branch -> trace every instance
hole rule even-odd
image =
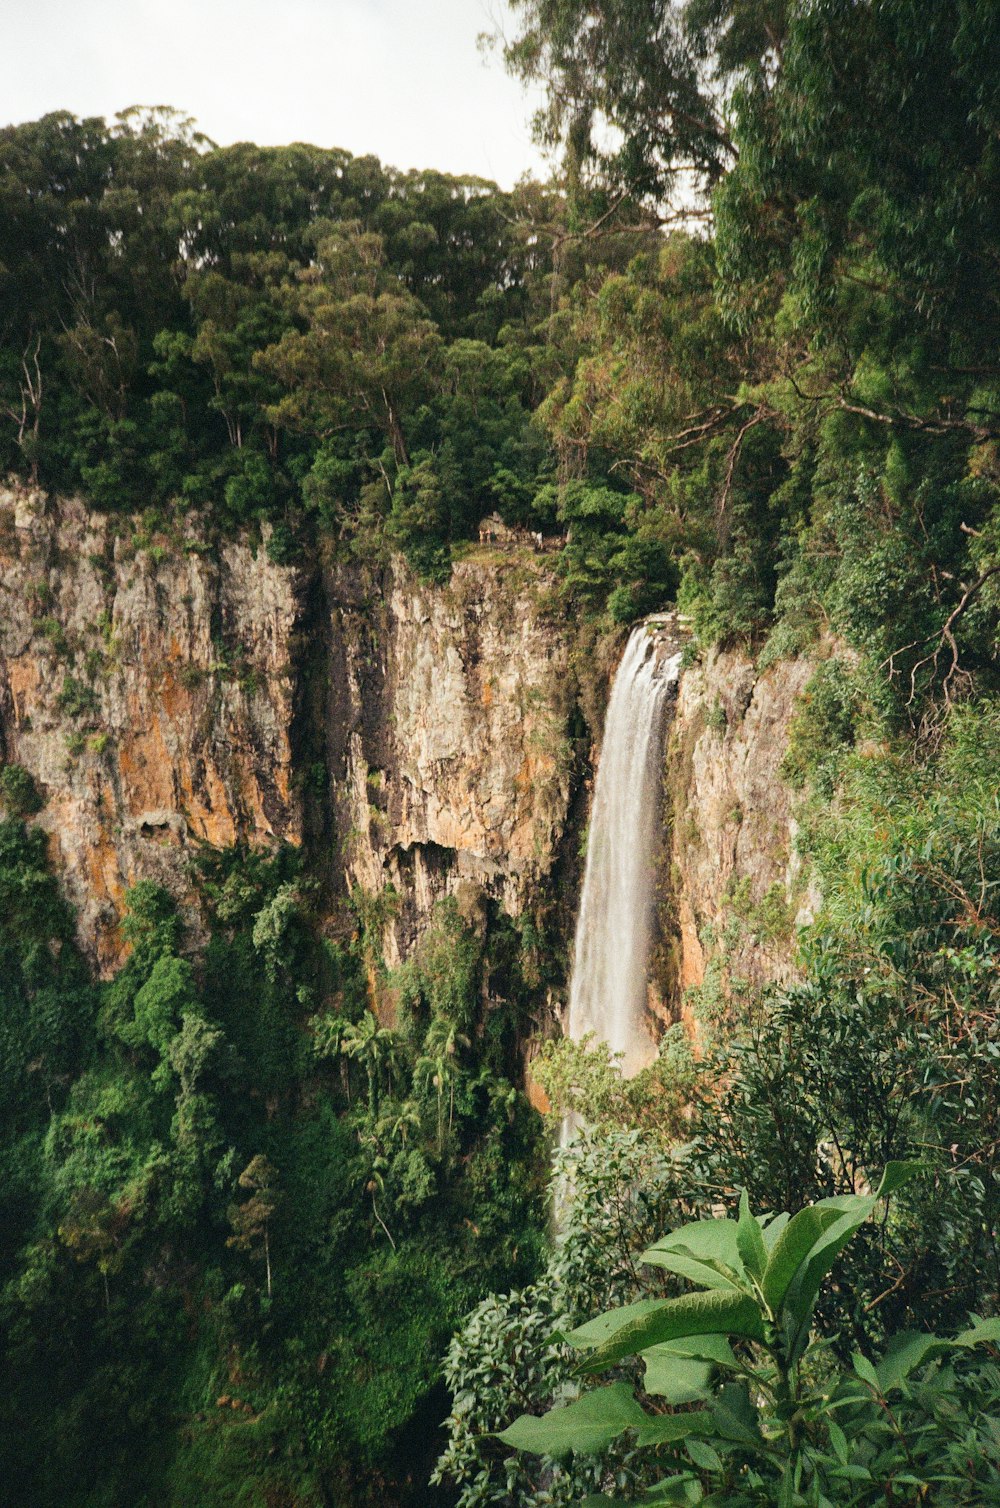
[[[992,425],[975,424],[962,419],[924,419],[908,413],[884,414],[863,405],[850,403],[843,394],[836,396],[836,404],[841,410],[887,426],[901,426],[921,432],[938,435],[955,432],[971,434],[978,439],[984,439],[1000,437],[1000,428]],[[968,412],[982,413],[992,418],[997,417],[992,410],[975,409]]]
[[[722,491],[717,508],[717,522],[721,525],[729,499],[735,469],[744,437],[748,431],[769,417],[771,412],[762,406],[743,425],[737,433],[727,457],[727,469]]]
[[[932,665],[936,673],[941,653],[946,644],[951,651],[951,663],[942,684],[946,705],[951,703],[950,688],[959,670],[959,652],[954,633],[954,626],[988,581],[1000,572],[1000,561],[988,568],[967,589],[938,632],[937,637],[938,641],[933,651],[916,662],[910,671],[911,690],[906,705],[911,706],[916,698],[916,679],[919,672],[925,665]],[[879,666],[880,670],[888,666],[890,678],[895,674],[895,659],[909,650],[930,643],[936,635],[932,634],[922,639],[913,641],[893,651]]]
[[[912,430],[935,435],[958,432],[970,434],[979,439],[1000,438],[1000,428],[993,424],[978,424],[966,419],[956,419],[943,417],[925,418],[899,410],[894,413],[881,412],[866,405],[852,401],[847,391],[836,392],[830,389],[814,394],[806,392],[800,387],[793,372],[788,371],[784,374],[800,401],[816,404],[831,401],[841,410],[885,426],[903,426]],[[995,410],[981,408],[970,408],[967,413],[981,415],[991,421],[1000,417]]]

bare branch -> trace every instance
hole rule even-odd
[[[937,642],[932,652],[915,661],[910,673],[910,693],[906,705],[912,707],[917,695],[917,677],[921,669],[929,665],[933,667],[932,676],[936,676],[943,650],[947,647],[951,653],[951,662],[942,682],[942,689],[946,705],[950,705],[952,700],[951,690],[960,671],[960,654],[954,632],[955,625],[988,581],[1000,572],[1000,561],[988,568],[969,586],[936,635]],[[912,649],[924,646],[934,640],[935,633],[913,641],[893,651],[879,666],[880,670],[888,667],[890,679],[896,674],[895,663],[898,658]],[[964,532],[976,533],[962,525]]]
[[[770,417],[770,411],[762,406],[740,428],[728,453],[726,473],[716,512],[717,522],[721,525],[727,508],[736,466],[745,435],[754,427]]]

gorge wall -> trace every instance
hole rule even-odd
[[[787,980],[795,971],[796,932],[813,918],[820,900],[807,864],[796,849],[795,795],[781,775],[793,713],[815,667],[807,657],[777,661],[761,672],[745,652],[714,650],[682,673],[665,755],[666,846],[661,902],[668,945],[664,988],[677,1007],[691,988],[725,989],[737,979],[755,985]]]
[[[156,880],[191,905],[185,860],[200,841],[215,845],[301,840],[300,805],[293,786],[291,742],[295,689],[290,643],[301,612],[301,583],[241,542],[210,549],[194,534],[169,541],[146,539],[135,525],[88,512],[76,501],[48,502],[38,493],[0,493],[0,751],[6,761],[28,769],[45,803],[36,820],[50,834],[53,856],[78,915],[80,940],[105,971],[113,967],[122,949],[118,930],[126,887],[141,879]]]
[[[512,914],[525,910],[554,870],[570,807],[574,698],[567,634],[554,614],[551,575],[542,558],[470,560],[457,566],[447,589],[426,589],[397,561],[377,575],[341,562],[275,565],[262,542],[211,543],[195,526],[171,538],[146,534],[140,521],[90,513],[79,502],[10,489],[0,492],[0,757],[29,771],[45,803],[35,819],[49,834],[54,859],[77,912],[81,942],[106,974],[121,957],[120,924],[127,886],[151,878],[177,896],[198,933],[188,862],[200,845],[300,843],[309,835],[327,850],[331,898],[356,885],[373,894],[392,887],[402,901],[386,910],[387,961],[400,961],[438,897],[471,884]]]
[[[0,757],[29,771],[45,803],[37,815],[77,913],[81,942],[106,974],[122,957],[120,925],[128,886],[149,878],[176,894],[197,937],[198,917],[188,864],[200,845],[309,843],[327,862],[331,921],[350,887],[383,897],[383,947],[390,966],[406,956],[437,900],[447,894],[490,900],[513,917],[555,899],[569,940],[597,719],[617,643],[584,652],[560,609],[548,557],[510,550],[470,551],[444,588],[423,586],[399,560],[376,572],[331,559],[276,565],[262,540],[213,543],[194,525],[171,537],[145,533],[141,521],[89,513],[80,502],[0,490]],[[795,853],[792,799],[780,776],[790,716],[811,669],[802,661],[781,662],[759,675],[746,655],[710,654],[682,674],[666,755],[666,849],[661,895],[661,1012],[676,1014],[685,990],[720,972],[758,982],[789,974],[796,926],[815,903]]]
[[[403,958],[437,899],[460,890],[491,897],[512,917],[529,910],[554,873],[567,826],[573,786],[575,697],[568,634],[555,612],[551,574],[541,558],[494,554],[457,562],[446,588],[422,585],[397,561],[384,573],[381,600],[353,600],[343,572],[332,574],[326,589],[333,696],[327,747],[347,881],[371,894],[389,890],[395,897],[384,936],[386,959],[392,966]]]

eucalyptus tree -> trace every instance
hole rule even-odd
[[[404,426],[410,409],[434,390],[442,338],[421,304],[387,264],[383,239],[353,222],[320,231],[315,260],[301,272],[298,287],[287,292],[292,310],[305,328],[288,330],[279,342],[258,358],[260,365],[277,376],[287,391],[268,412],[276,424],[304,424],[324,436],[348,425],[371,429],[389,442],[396,464],[408,465],[409,455]]]

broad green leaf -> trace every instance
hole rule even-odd
[[[762,1222],[762,1236],[768,1255],[772,1252],[779,1237],[789,1222],[791,1216],[786,1212],[782,1212],[769,1221]]]
[[[756,1447],[762,1446],[763,1442],[757,1409],[750,1397],[748,1386],[743,1382],[729,1383],[722,1388],[711,1404],[711,1410],[715,1420],[717,1434],[723,1439]]]
[[[772,1313],[777,1316],[791,1283],[816,1244],[830,1228],[845,1217],[845,1211],[832,1201],[823,1201],[798,1212],[782,1230],[770,1255],[761,1286],[764,1298]],[[868,1217],[874,1207],[875,1199],[852,1196],[857,1218],[855,1229]]]
[[[776,1508],[793,1508],[795,1501],[795,1484],[792,1467],[786,1466],[781,1479],[776,1500]]]
[[[752,1299],[733,1292],[714,1291],[706,1293],[694,1293],[663,1301],[652,1311],[631,1321],[591,1353],[578,1369],[585,1372],[597,1371],[630,1355],[637,1354],[662,1343],[699,1335],[734,1335],[757,1340],[763,1339],[763,1327],[759,1307]]]
[[[653,1346],[642,1353],[645,1367],[643,1387],[647,1394],[662,1398],[672,1405],[694,1402],[705,1396],[717,1365],[716,1359],[707,1360],[700,1356],[684,1355],[678,1348],[682,1343]],[[735,1366],[735,1359],[724,1337],[713,1336],[709,1338],[725,1347]],[[690,1342],[694,1349],[698,1342]]]
[[[872,1481],[872,1474],[867,1468],[854,1464],[847,1464],[833,1468],[830,1472],[830,1476],[837,1480],[868,1482]]]
[[[734,1268],[739,1268],[740,1262],[737,1235],[737,1222],[727,1219],[709,1219],[689,1223],[676,1228],[653,1243],[649,1251],[683,1249],[700,1260],[712,1259]]]
[[[925,1165],[917,1160],[906,1160],[902,1161],[891,1161],[886,1164],[876,1194],[876,1198],[886,1198],[913,1178],[925,1170]]]
[[[736,1270],[713,1259],[697,1259],[684,1249],[671,1250],[651,1249],[642,1254],[640,1260],[648,1265],[656,1266],[684,1277],[704,1288],[717,1289],[741,1292],[746,1291]]]
[[[653,1416],[646,1416],[643,1424],[636,1428],[636,1443],[642,1448],[685,1440],[694,1435],[714,1434],[714,1423],[711,1415],[706,1409],[688,1413]]]
[[[1000,1343],[1000,1317],[984,1318],[973,1315],[974,1324],[967,1330],[962,1332],[954,1338],[954,1345],[962,1347],[969,1347],[984,1343]]]
[[[852,1358],[854,1370],[857,1376],[876,1390],[880,1391],[879,1379],[871,1363],[860,1353],[855,1352]]]
[[[730,1367],[737,1367],[739,1363],[725,1335],[708,1333],[702,1335],[676,1340],[653,1349],[665,1352],[669,1352],[680,1357],[696,1359]],[[652,1355],[652,1350],[643,1352],[644,1358]]]
[[[883,1359],[876,1368],[878,1382],[883,1392],[898,1386],[917,1369],[936,1357],[954,1348],[970,1348],[978,1344],[1000,1342],[1000,1318],[977,1319],[973,1326],[952,1339],[945,1339],[919,1332],[903,1332],[891,1340]]]
[[[696,1401],[704,1395],[718,1365],[736,1367],[738,1363],[727,1338],[720,1335],[707,1335],[648,1348],[642,1355],[645,1366],[643,1390],[652,1396],[662,1397],[672,1405]]]
[[[817,1241],[794,1277],[786,1293],[784,1302],[803,1331],[807,1334],[807,1324],[822,1282],[841,1252],[874,1209],[876,1200],[865,1201],[871,1205],[867,1215],[856,1209],[842,1215]]]
[[[737,1223],[726,1218],[694,1222],[680,1227],[660,1239],[642,1254],[641,1261],[679,1274],[707,1288],[743,1288],[746,1284],[737,1237]]]
[[[647,1495],[638,1500],[640,1508],[671,1508],[671,1505],[696,1505],[703,1500],[703,1490],[697,1478],[690,1474],[685,1473],[668,1479],[660,1484]]]
[[[840,1464],[846,1464],[849,1458],[849,1449],[847,1440],[843,1430],[835,1420],[830,1418],[827,1422],[832,1448]]]
[[[717,1452],[705,1441],[695,1438],[689,1438],[686,1443],[687,1451],[695,1465],[704,1470],[713,1471],[721,1471],[723,1463]]]
[[[875,1370],[877,1383],[882,1393],[898,1386],[915,1370],[948,1348],[948,1343],[940,1340],[934,1335],[915,1332],[905,1332],[895,1336],[890,1342],[885,1355]]]
[[[812,1208],[841,1212],[839,1221],[835,1221],[816,1242],[786,1292],[785,1303],[801,1327],[796,1343],[796,1350],[802,1350],[808,1335],[807,1323],[823,1280],[831,1270],[841,1252],[859,1228],[873,1214],[882,1193],[871,1196],[841,1196],[821,1202]],[[915,1175],[922,1165],[915,1162],[896,1162],[887,1164],[881,1186],[890,1192]]]
[[[737,1247],[744,1267],[749,1274],[759,1282],[763,1276],[768,1260],[768,1256],[760,1225],[750,1212],[748,1196],[746,1189],[741,1194],[737,1232]]]
[[[498,1433],[497,1438],[516,1449],[559,1459],[574,1451],[586,1454],[595,1454],[606,1448],[615,1438],[629,1428],[638,1428],[646,1422],[646,1415],[627,1384],[621,1382],[588,1391],[572,1403],[554,1408],[542,1416],[522,1415],[506,1430]]]
[[[587,1348],[601,1343],[609,1338],[633,1319],[638,1318],[658,1308],[663,1300],[645,1299],[602,1314],[564,1334],[562,1338],[576,1348]]]

